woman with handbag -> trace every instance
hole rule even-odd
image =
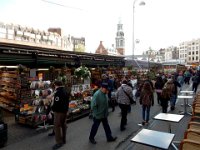
[[[134,102],[133,98],[132,89],[129,85],[126,84],[128,84],[127,80],[123,80],[121,86],[117,89],[116,96],[117,101],[119,106],[121,110],[121,117],[120,130],[123,131],[127,128],[124,127],[127,125],[127,116],[129,108],[131,104],[132,103]]]

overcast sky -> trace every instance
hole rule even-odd
[[[115,44],[115,37],[117,30],[117,24],[120,18],[123,25],[125,36],[125,47],[126,51],[125,54],[132,54],[133,17],[133,0],[0,0],[0,21],[7,23],[14,23],[26,26],[37,28],[42,30],[46,30],[50,27],[61,27],[66,35],[70,34],[70,35],[78,37],[86,37],[86,48],[87,52],[95,52],[98,46],[100,41],[103,41],[104,47],[109,48],[113,44]],[[138,39],[140,42],[136,44],[135,50],[135,54],[142,54],[142,52],[149,49],[149,47],[156,50],[161,48],[165,48],[172,45],[177,46],[180,42],[200,38],[200,22],[199,18],[200,10],[200,0],[145,0],[145,6],[139,6],[140,0],[137,0],[135,4],[134,18],[135,22],[135,39]]]

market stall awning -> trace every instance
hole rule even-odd
[[[43,66],[47,66],[48,67],[49,65],[54,66],[54,65],[62,67],[65,65],[76,66],[84,65],[93,67],[98,66],[119,66],[124,67],[125,63],[124,57],[112,56],[107,55],[95,54],[79,52],[66,51],[53,49],[41,48],[31,46],[15,44],[1,43],[0,44],[0,64],[4,65],[13,64],[18,65],[16,64],[21,64],[25,65],[29,67]]]

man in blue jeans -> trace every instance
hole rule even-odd
[[[101,122],[102,122],[106,135],[107,139],[108,142],[112,142],[116,140],[117,138],[118,137],[113,137],[111,131],[110,127],[108,123],[107,116],[108,118],[108,98],[107,94],[108,90],[108,83],[102,83],[101,87],[98,91],[97,90],[93,96],[91,103],[91,108],[93,116],[93,124],[90,133],[89,137],[89,141],[93,144],[96,144],[95,138],[94,140],[96,134],[98,130],[98,128]]]

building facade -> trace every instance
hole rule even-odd
[[[73,51],[78,52],[85,52],[85,38],[83,37],[80,38],[74,37],[72,35],[71,40],[73,44]]]
[[[188,42],[185,41],[185,42],[180,43],[179,46],[179,58],[182,62],[186,63],[187,61],[187,52],[188,46]]]
[[[77,51],[84,52],[85,50],[85,38],[81,37],[82,38],[77,38],[70,36],[71,35],[66,36],[62,34],[63,32],[61,28],[49,28],[48,31],[44,31],[36,29],[30,27],[26,27],[18,25],[12,24],[8,24],[0,23],[0,40],[1,42],[10,43],[14,43],[18,44],[25,45],[40,47],[52,49],[62,50],[69,51]]]
[[[108,50],[104,47],[103,42],[104,41],[100,41],[99,45],[95,52],[97,54],[109,55],[108,54]]]
[[[125,41],[123,27],[123,25],[120,20],[119,23],[117,25],[117,31],[115,40],[116,44],[116,48],[119,55],[124,55],[125,53]]]
[[[179,44],[179,59],[183,61],[187,64],[190,65],[194,64],[195,65],[199,65],[200,63],[200,39],[194,39],[190,41],[186,41]]]
[[[188,41],[187,48],[187,64],[192,64],[190,65],[195,64],[199,64],[200,60],[199,62],[200,56],[200,39],[196,39],[198,40],[193,40],[189,42]]]

